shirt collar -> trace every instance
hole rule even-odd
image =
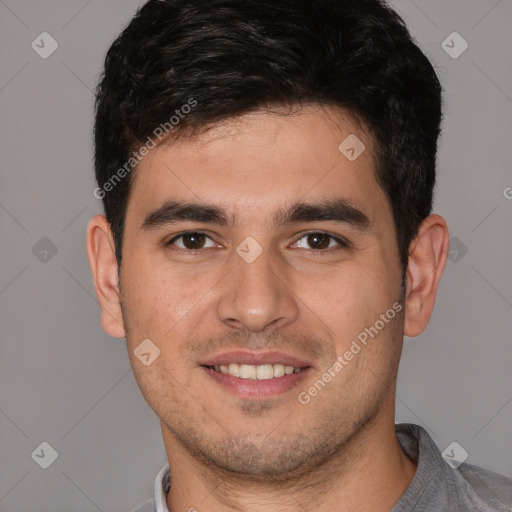
[[[393,511],[402,509],[397,507],[403,504],[412,497],[419,488],[423,488],[435,472],[440,468],[444,468],[445,464],[438,449],[425,429],[417,425],[403,423],[395,425],[398,440],[404,452],[412,459],[418,463],[418,466],[413,481]],[[167,463],[159,472],[155,480],[154,495],[154,512],[169,512],[166,501],[167,494],[170,488],[170,479],[169,464]]]
[[[154,512],[169,512],[166,501],[166,497],[170,487],[170,475],[168,462],[159,472],[157,476],[155,481],[154,500]]]

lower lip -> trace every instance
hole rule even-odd
[[[255,379],[244,379],[239,377],[235,377],[206,367],[202,367],[206,374],[219,383],[226,389],[235,394],[241,397],[258,399],[276,396],[285,392],[296,386],[309,372],[309,367],[304,369],[299,372],[270,379],[259,380]]]

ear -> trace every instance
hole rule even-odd
[[[408,264],[406,272],[406,300],[404,334],[412,338],[422,333],[427,326],[433,310],[439,282],[447,261],[449,246],[449,232],[445,220],[436,213],[426,218],[421,224],[417,235],[410,246]]]
[[[91,219],[87,227],[86,242],[87,251],[93,279],[101,310],[101,321],[103,329],[110,335],[116,337],[125,337],[125,330],[122,315],[118,274],[118,267],[115,255],[115,245],[109,223],[103,215],[97,215]]]

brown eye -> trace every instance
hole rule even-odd
[[[319,233],[317,234],[313,234],[307,235],[307,241],[311,248],[316,249],[325,249],[329,247],[330,241],[330,236],[323,234]]]
[[[183,241],[183,245],[188,249],[198,249],[202,247],[205,241],[205,236],[200,233],[193,233],[191,234],[183,235],[182,237]]]
[[[314,232],[303,235],[296,243],[296,246],[300,248],[318,250],[324,250],[336,247],[337,246],[348,247],[348,243],[344,241],[344,240],[322,232]]]
[[[188,233],[183,233],[175,237],[166,244],[168,246],[175,246],[179,250],[187,250],[191,251],[198,250],[215,246],[211,238],[203,233],[197,232],[186,232]],[[205,244],[210,240],[210,245],[205,247]]]

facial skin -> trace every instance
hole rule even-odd
[[[409,485],[416,467],[401,451],[394,432],[394,390],[403,337],[420,335],[430,318],[439,281],[446,262],[449,235],[445,221],[437,214],[426,218],[410,248],[404,303],[401,299],[401,271],[391,206],[374,175],[373,144],[364,128],[336,109],[309,105],[288,116],[261,111],[215,125],[207,132],[151,151],[136,169],[126,215],[120,283],[110,228],[103,216],[95,216],[88,226],[87,247],[101,308],[103,328],[112,336],[125,337],[134,375],[145,399],[161,420],[163,438],[170,465],[172,486],[167,501],[170,510],[224,511],[295,510],[390,510]],[[212,357],[231,350],[265,353],[277,351],[297,357],[309,366],[294,386],[271,396],[243,396],[219,383],[202,364]],[[369,220],[365,228],[346,221],[320,220],[279,223],[274,217],[296,203],[319,204],[342,198]],[[355,356],[305,405],[298,400],[351,346],[352,341],[397,303],[404,306]],[[150,215],[170,201],[214,206],[224,212],[228,225],[189,219],[143,226]],[[367,149],[352,163],[337,148],[349,134],[357,134]],[[149,339],[160,349],[160,356],[145,367],[133,353],[144,339]],[[263,250],[253,262],[246,262],[235,249],[250,236]],[[185,231],[200,231],[206,237],[176,238]],[[348,241],[346,248],[333,238],[321,238],[321,233]]]

